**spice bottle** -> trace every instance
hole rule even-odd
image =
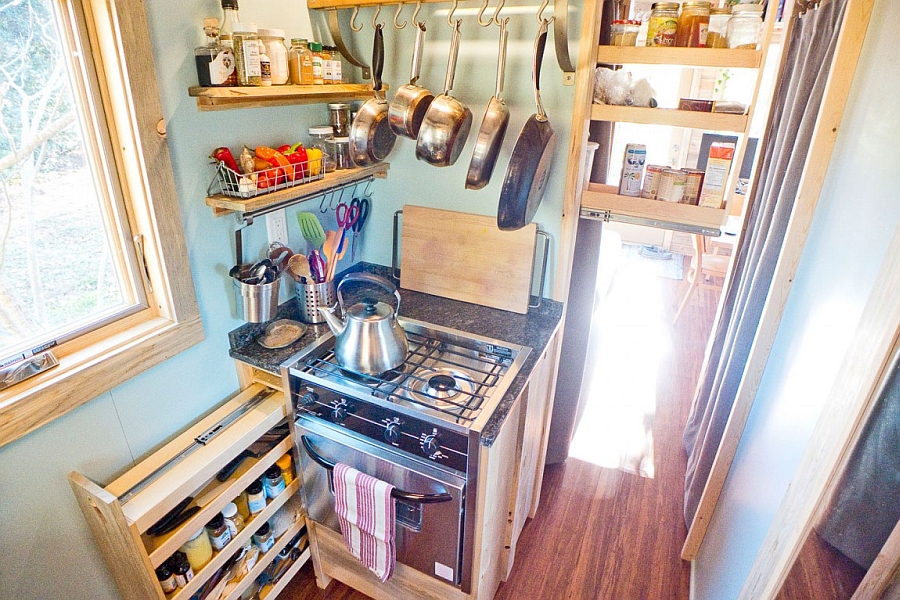
[[[706,43],[706,47],[711,48],[727,48],[727,26],[731,16],[731,7],[727,7],[719,8],[715,7],[710,9],[710,17],[709,26]]]
[[[237,0],[221,0],[221,4],[223,11],[223,16],[219,36],[221,44],[225,46],[233,49],[233,27],[234,23],[239,22],[238,13],[238,4]]]
[[[169,560],[171,570],[174,576],[177,587],[182,588],[186,586],[194,577],[194,572],[187,558],[186,554],[180,551],[176,551]]]
[[[271,62],[266,50],[265,45],[260,42],[259,47],[260,73],[262,86],[271,86],[272,84]]]
[[[262,481],[258,480],[251,483],[247,488],[248,506],[250,514],[254,515],[262,511],[266,506],[266,494],[263,489]]]
[[[660,2],[652,4],[652,10],[648,25],[646,42],[646,46],[674,46],[678,24],[679,17],[678,12],[679,4],[676,2]]]
[[[330,47],[331,46],[323,45],[320,54],[322,56],[323,72],[323,84],[331,84],[333,80],[333,68],[332,57]]]
[[[270,499],[274,499],[286,489],[286,485],[282,474],[281,469],[278,465],[273,465],[265,471],[263,479],[263,485],[266,495]]]
[[[728,47],[734,49],[756,49],[760,41],[760,36],[762,28],[762,18],[763,6],[754,4],[740,4],[732,7],[732,16],[728,23],[727,34]]]
[[[224,516],[220,513],[214,516],[207,524],[205,528],[208,535],[211,546],[217,551],[221,551],[231,540],[231,534],[225,522]]]
[[[262,524],[253,536],[254,542],[262,553],[264,553],[271,549],[274,544],[274,536],[268,522]]]
[[[262,85],[259,46],[258,42],[257,27],[251,23],[234,23],[233,39],[238,85],[243,86],[257,86]]]
[[[682,3],[682,11],[678,21],[675,46],[680,47],[705,47],[708,32],[710,16],[710,1],[691,1]]]
[[[320,85],[324,84],[324,68],[322,54],[321,55],[322,45],[316,42],[313,42],[309,45],[312,56],[312,71],[313,79],[312,83],[315,85]]]
[[[244,528],[245,524],[243,517],[239,513],[236,504],[232,502],[223,507],[221,514],[232,538],[233,538]]]
[[[175,591],[178,587],[175,577],[167,563],[165,562],[154,570],[163,592],[167,594]]]
[[[205,528],[201,527],[199,531],[192,536],[189,540],[182,545],[179,549],[185,555],[190,566],[194,571],[198,571],[209,562],[212,556],[212,548],[209,537]]]
[[[269,29],[261,28],[259,31],[259,36],[265,47],[266,53],[270,61],[271,69],[271,83],[274,85],[283,85],[289,82],[288,52],[284,44],[284,30],[280,29]]]
[[[281,469],[285,484],[288,485],[294,480],[294,475],[292,463],[292,456],[289,451],[274,463]],[[323,152],[323,163],[325,160],[324,156],[327,156],[327,147],[323,140],[321,149]],[[331,136],[332,134],[330,126],[326,131],[326,136]],[[313,129],[326,129],[324,128],[310,128],[310,135],[313,136]],[[332,162],[331,170],[334,171],[334,166]],[[330,172],[328,170],[326,165],[326,172]],[[331,160],[329,155],[328,160]]]
[[[343,83],[343,79],[342,56],[336,46],[331,46],[332,66],[332,83],[337,84]]]
[[[199,85],[203,87],[236,85],[236,78],[233,54],[230,48],[220,44],[218,22],[217,18],[204,18],[203,27],[207,40],[205,45],[195,48],[194,53]]]

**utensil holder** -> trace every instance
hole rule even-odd
[[[300,317],[303,322],[311,324],[317,324],[326,322],[324,318],[319,311],[319,307],[326,308],[334,306],[336,302],[335,282],[331,280],[326,282],[317,284],[297,284],[297,294],[300,311]]]
[[[269,284],[249,284],[235,279],[234,283],[238,308],[242,312],[243,319],[251,323],[263,323],[271,320],[277,315],[280,281],[279,277]]]

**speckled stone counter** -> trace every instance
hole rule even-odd
[[[482,445],[491,446],[516,399],[525,386],[537,362],[560,323],[563,305],[559,302],[544,299],[541,306],[524,315],[407,290],[401,288],[401,302],[400,316],[529,347],[532,351],[495,410],[482,433]],[[266,349],[255,342],[263,333],[267,324],[252,324],[248,323],[229,333],[230,356],[260,369],[279,374],[281,364],[315,341],[320,336],[331,336],[326,325],[311,326],[304,336],[289,346],[279,349]],[[365,270],[390,279],[390,268],[360,262],[346,272]],[[299,308],[295,299],[280,306],[278,318],[299,320]]]

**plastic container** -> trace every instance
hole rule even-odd
[[[727,26],[727,37],[728,47],[734,49],[757,49],[760,42],[763,20],[762,21],[763,6],[755,4],[742,4],[732,7],[732,15]]]
[[[219,512],[210,520],[205,527],[211,545],[215,550],[220,551],[231,541],[231,533],[225,522],[223,515]]]
[[[285,481],[281,469],[278,465],[273,465],[265,471],[263,479],[263,485],[267,498],[273,499],[285,491],[286,487]]]
[[[336,301],[336,297],[334,280],[316,284],[297,284],[297,294],[300,313],[300,318],[303,322],[311,324],[317,324],[324,323],[325,319],[318,310],[319,307],[328,308],[335,305]]]
[[[284,30],[280,29],[269,29],[261,28],[258,33],[262,42],[266,47],[266,52],[270,61],[271,83],[274,85],[283,85],[289,82],[290,78],[288,63],[288,52],[284,42],[285,34]]]
[[[278,301],[280,282],[280,277],[269,284],[250,284],[234,279],[234,284],[238,309],[244,320],[251,323],[262,323],[272,320],[276,315],[278,307]]]
[[[710,17],[710,1],[691,1],[682,3],[682,11],[679,17],[676,34],[675,47],[705,47],[708,33]]]
[[[213,552],[209,537],[205,528],[201,527],[202,528],[178,549],[185,554],[191,569],[196,573],[210,561]]]
[[[349,137],[335,137],[333,155],[337,170],[352,169],[354,165],[350,152],[350,141]]]
[[[327,126],[320,126],[310,127],[308,131],[310,140],[308,148],[318,148],[322,153],[322,160],[321,169],[328,173],[333,172],[336,168],[332,153],[334,149],[333,140],[333,127]]]

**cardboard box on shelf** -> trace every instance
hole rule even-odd
[[[728,179],[731,164],[734,157],[735,143],[721,143],[717,142],[711,144],[700,196],[699,205],[704,207],[721,208]]]

